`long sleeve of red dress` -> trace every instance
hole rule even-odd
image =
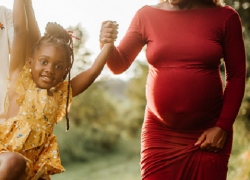
[[[145,44],[147,44],[146,54],[149,65],[149,72],[146,89],[147,104],[141,136],[141,167],[142,177],[146,180],[164,179],[179,180],[226,180],[227,165],[232,145],[232,126],[239,110],[244,93],[246,70],[246,59],[240,18],[236,12],[228,6],[218,8],[175,11],[168,11],[155,8],[146,5],[136,13],[126,34],[118,47],[114,49],[109,58],[107,64],[110,70],[116,74],[124,72],[132,63]],[[193,146],[203,131],[214,126],[218,126],[229,132],[228,137],[223,149],[218,153],[212,153],[200,150],[198,146]],[[224,91],[222,84],[219,67],[221,58],[224,58],[226,70],[226,85]]]
[[[241,23],[238,14],[233,14],[228,20],[226,24],[225,31],[224,41],[223,43],[224,59],[226,70],[226,88],[225,86],[223,105],[221,113],[216,125],[226,130],[226,131],[230,131],[237,115],[243,97],[245,86],[246,61],[244,44],[243,41]]]
[[[136,14],[133,19],[127,32],[125,36],[122,40],[117,48],[114,48],[113,52],[110,55],[107,64],[110,70],[115,74],[119,74],[123,72],[129,68],[131,64],[139,53],[143,47],[146,43],[142,36],[140,24],[138,16],[138,14]]]

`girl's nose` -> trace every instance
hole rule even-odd
[[[51,74],[54,74],[55,70],[54,66],[52,65],[47,65],[46,69],[44,70],[47,72]]]

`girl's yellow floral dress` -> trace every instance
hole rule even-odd
[[[41,176],[49,178],[49,175],[64,172],[64,168],[62,167],[58,149],[57,138],[52,134],[54,125],[55,124],[62,119],[65,114],[66,103],[67,99],[68,86],[68,82],[63,82],[51,90],[53,92],[53,96],[47,96],[47,89],[41,89],[37,88],[35,83],[29,70],[28,64],[26,63],[16,82],[15,91],[20,95],[16,102],[20,105],[20,109],[18,115],[7,120],[4,124],[0,124],[0,153],[9,152],[14,152],[23,156],[26,160],[26,180],[34,180],[40,178]],[[70,89],[70,103],[72,98],[72,92]]]

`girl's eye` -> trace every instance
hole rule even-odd
[[[62,69],[62,67],[58,65],[54,66],[58,69]]]
[[[41,60],[40,62],[45,65],[47,65],[49,63],[45,60]]]

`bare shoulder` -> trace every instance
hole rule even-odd
[[[155,5],[151,5],[151,7],[159,9],[165,9],[166,7],[166,3],[162,2],[163,3],[159,3]]]

